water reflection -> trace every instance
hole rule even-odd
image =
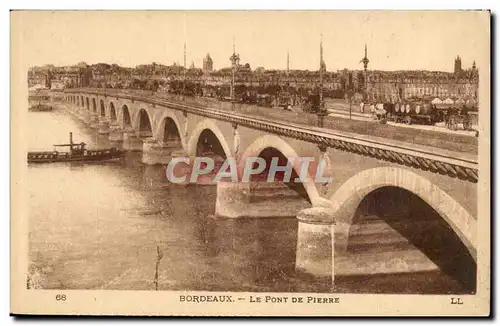
[[[294,219],[277,219],[233,221],[214,218],[216,190],[213,186],[183,186],[167,183],[163,166],[142,165],[140,152],[128,152],[122,162],[99,164],[57,164],[30,166],[28,170],[30,203],[30,273],[37,286],[45,288],[106,289],[152,289],[157,245],[165,254],[160,264],[159,281],[160,289],[286,291],[290,288],[277,280],[283,269],[293,270],[296,241],[296,223]],[[28,124],[31,128],[29,143],[30,151],[50,148],[52,144],[65,141],[69,132],[73,132],[75,141],[85,141],[91,149],[118,145],[87,128],[81,122],[62,112],[56,112],[49,114],[30,113]]]

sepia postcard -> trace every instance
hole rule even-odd
[[[490,11],[15,11],[11,12],[11,314],[161,316],[490,316]]]

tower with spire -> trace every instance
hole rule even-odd
[[[230,58],[231,63],[233,68],[237,68],[239,66],[240,58],[238,54],[236,54],[235,49],[235,43],[233,38],[233,53]]]
[[[462,67],[461,60],[460,56],[457,55],[456,59],[455,57],[454,68],[454,73],[457,74],[461,72],[462,72]]]
[[[213,61],[209,53],[207,53],[207,54],[203,60],[203,72],[205,73],[209,73],[213,71]]]
[[[325,62],[323,58],[323,47],[322,40],[322,36],[321,34],[320,49],[320,70],[324,72],[326,71],[326,66]]]

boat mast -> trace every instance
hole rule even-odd
[[[73,145],[73,137],[72,132],[69,133],[70,147],[70,152],[72,155],[74,150]]]

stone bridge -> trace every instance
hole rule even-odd
[[[143,163],[167,164],[172,156],[186,155],[192,157],[205,153],[224,158],[234,157],[240,162],[251,156],[270,158],[310,157],[325,159],[334,181],[326,184],[316,183],[310,174],[300,187],[267,184],[255,182],[242,183],[222,182],[217,183],[216,215],[227,218],[293,216],[298,218],[296,270],[322,277],[347,274],[384,273],[433,270],[436,266],[447,272],[466,268],[466,272],[457,272],[460,279],[475,279],[478,166],[476,155],[452,152],[441,149],[315,127],[311,125],[285,123],[227,109],[188,104],[182,101],[144,94],[86,89],[66,90],[61,96],[67,108],[101,134],[108,134],[110,140],[121,141],[125,150],[143,150]]]

